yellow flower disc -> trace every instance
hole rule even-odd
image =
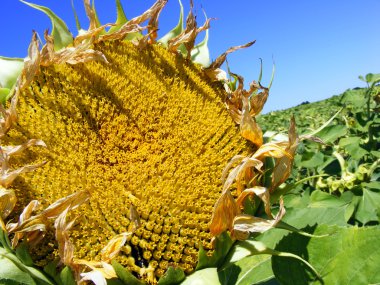
[[[42,67],[30,87],[19,99],[17,110],[19,116],[17,125],[9,132],[7,141],[17,144],[31,138],[43,139],[48,148],[31,148],[13,163],[23,165],[44,160],[49,162],[34,172],[20,176],[12,186],[17,194],[19,212],[31,199],[38,199],[45,207],[60,198],[84,189],[91,193],[90,201],[73,213],[78,220],[71,232],[71,238],[76,248],[75,257],[90,260],[99,260],[101,250],[114,235],[131,230],[141,224],[123,248],[117,260],[133,271],[138,272],[139,267],[153,267],[157,277],[163,274],[169,266],[178,266],[188,273],[194,271],[200,246],[211,251],[209,227],[213,206],[221,192],[221,173],[226,164],[235,155],[250,150],[224,105],[225,93],[221,83],[211,83],[199,67],[157,45],[140,49],[127,42],[114,41],[98,44],[94,48],[104,53],[110,64],[95,62],[73,65],[66,64]],[[54,228],[50,232],[51,239],[35,250],[35,258],[42,260],[54,258]]]

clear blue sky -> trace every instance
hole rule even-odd
[[[264,112],[292,107],[304,101],[314,102],[340,93],[349,88],[365,85],[357,77],[370,72],[380,74],[380,0],[309,0],[305,1],[285,0],[236,0],[232,1],[214,0],[194,0],[195,11],[198,16],[198,23],[203,24],[202,6],[209,17],[218,18],[211,23],[209,46],[213,60],[231,46],[243,44],[252,40],[257,40],[256,44],[248,49],[238,51],[228,57],[231,70],[244,76],[246,83],[258,78],[260,62],[259,58],[263,58],[264,66],[263,83],[267,84],[270,79],[273,59],[276,65],[276,76]],[[51,28],[48,18],[39,11],[33,9],[16,0],[4,0],[1,4],[0,24],[1,28],[0,55],[11,57],[24,57],[34,28],[42,37],[44,29]],[[50,7],[55,13],[65,20],[75,36],[76,30],[70,0],[51,1],[47,0],[33,0],[34,3]],[[160,34],[163,35],[177,24],[179,12],[178,0],[169,0],[160,17]],[[128,18],[133,18],[150,7],[154,0],[121,0]],[[102,23],[114,22],[116,14],[113,0],[97,0],[95,3]],[[82,0],[74,0],[84,29],[88,27],[83,7]],[[189,9],[189,0],[183,0],[186,15]]]

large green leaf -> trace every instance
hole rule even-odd
[[[39,10],[46,14],[50,19],[52,24],[52,30],[51,35],[53,36],[54,42],[54,50],[57,51],[73,43],[73,37],[64,21],[60,18],[48,8],[46,7],[20,0],[22,2],[30,6],[35,9]]]
[[[320,152],[306,152],[302,154],[301,162],[300,160],[299,165],[301,167],[310,168],[314,168],[320,166],[324,163],[324,154]]]
[[[249,255],[248,257],[242,258],[235,262],[230,263],[223,268],[219,271],[219,276],[222,284],[225,285],[231,284],[242,285],[248,285],[261,283],[275,278],[271,266],[271,255]],[[248,250],[241,246],[238,246],[237,249],[239,250],[243,249]],[[233,257],[237,257],[236,253]],[[247,254],[251,254],[249,251]]]
[[[374,284],[380,283],[380,272],[378,269],[380,262],[380,248],[378,244],[380,233],[380,227],[344,227],[324,225],[320,225],[315,228],[314,234],[329,234],[329,236],[324,238],[309,238],[295,234],[291,234],[281,240],[276,249],[283,251],[289,251],[301,256],[308,260],[317,270],[321,275],[325,285]],[[290,258],[272,257],[273,270],[278,280],[283,284],[320,284],[302,263]]]

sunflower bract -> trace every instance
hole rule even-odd
[[[211,252],[209,225],[214,205],[222,189],[220,178],[224,167],[234,155],[248,153],[249,147],[225,108],[224,101],[226,95],[221,83],[210,83],[199,67],[157,45],[149,45],[142,50],[128,42],[115,41],[96,44],[95,49],[104,53],[109,63],[95,62],[73,65],[64,64],[42,67],[31,85],[19,99],[17,110],[19,116],[17,124],[8,134],[7,140],[15,144],[30,138],[40,138],[47,144],[47,149],[38,148],[30,149],[22,157],[16,158],[15,163],[22,165],[36,161],[48,160],[47,164],[34,172],[19,177],[12,186],[17,193],[19,213],[31,199],[38,199],[45,207],[60,198],[84,189],[91,193],[90,202],[72,214],[79,218],[71,232],[71,238],[76,248],[75,257],[99,261],[101,250],[113,236],[139,226],[123,248],[118,261],[137,273],[140,267],[154,267],[156,277],[161,276],[170,265],[180,267],[190,274],[195,268],[200,245]],[[48,240],[34,252],[40,262],[51,260],[56,253],[53,239]],[[131,209],[135,209],[139,217],[132,218]]]

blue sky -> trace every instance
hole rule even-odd
[[[304,1],[286,0],[236,0],[232,1],[214,0],[194,0],[195,11],[198,16],[197,20],[200,25],[204,22],[202,7],[206,12],[208,17],[214,17],[218,19],[211,22],[209,45],[211,56],[214,59],[231,46],[243,44],[256,39],[256,44],[249,48],[229,55],[228,59],[231,71],[243,75],[247,84],[258,77],[261,57],[264,64],[263,83],[267,85],[271,76],[273,60],[276,65],[276,73],[270,95],[263,113],[273,110],[283,109],[297,105],[304,101],[314,102],[339,94],[347,89],[366,85],[358,79],[358,75],[364,75],[369,72],[380,73],[380,1],[376,0],[310,0]],[[24,57],[34,28],[42,37],[44,29],[51,29],[49,19],[40,12],[16,0],[5,0],[1,5],[2,14],[0,18],[1,35],[0,48],[0,55],[11,57]],[[76,35],[76,30],[70,0],[51,1],[47,0],[33,0],[33,3],[49,7],[68,24],[70,30]],[[170,0],[161,15],[159,35],[163,35],[178,23],[179,5],[176,0]],[[154,0],[121,0],[128,18],[137,16],[150,7]],[[113,0],[96,0],[96,5],[101,23],[114,22],[116,15]],[[88,26],[81,0],[74,0],[83,28]],[[189,9],[189,1],[183,0],[186,15]]]

